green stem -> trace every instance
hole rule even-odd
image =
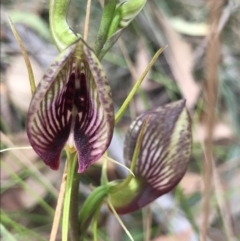
[[[104,3],[103,13],[101,21],[100,26],[95,44],[94,50],[96,55],[98,56],[102,49],[107,39],[108,31],[112,21],[114,14],[116,6],[117,0],[105,0]]]
[[[80,36],[79,34],[75,34],[70,28],[66,20],[66,16],[68,8],[69,2],[69,0],[50,0],[49,11],[49,16],[50,28],[53,39],[56,46],[60,52],[77,40]]]
[[[107,151],[104,155],[104,160],[103,162],[101,176],[101,185],[106,185],[108,182],[107,169],[108,161],[106,157],[105,156],[107,156]]]
[[[71,201],[70,210],[70,228],[71,240],[74,241],[78,241],[79,237],[79,229],[78,220],[78,216],[79,210],[78,212],[79,198],[79,188],[80,178],[80,174],[77,173],[77,164],[75,167],[74,175],[72,183]]]
[[[75,169],[76,169],[77,157],[76,153],[72,153],[66,152],[67,154],[67,175],[66,190],[65,194],[63,211],[62,228],[62,241],[68,241],[69,219],[70,219],[70,203],[71,199],[74,175]],[[74,233],[76,232],[71,232]]]
[[[152,59],[145,70],[135,84],[130,92],[122,105],[115,116],[115,126],[118,123],[122,116],[129,104],[133,97],[137,91],[143,80],[146,76],[148,72],[153,65],[156,61],[160,54],[162,53],[165,48],[160,48],[153,57]]]

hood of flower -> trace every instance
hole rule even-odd
[[[131,180],[128,187],[124,187],[121,191],[110,196],[115,208],[120,215],[134,211],[143,207],[162,195],[172,190],[179,182],[184,175],[190,158],[191,152],[192,137],[191,132],[191,123],[189,115],[185,105],[185,101],[178,101],[146,112],[139,116],[131,125],[126,135],[124,149],[124,155],[127,166],[130,166],[139,135],[145,122],[143,137],[140,144],[141,144],[135,167],[133,171],[136,177]]]

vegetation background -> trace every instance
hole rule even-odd
[[[168,46],[153,67],[121,121],[117,126],[110,149],[111,156],[119,162],[123,162],[123,146],[124,136],[129,125],[134,118],[145,110],[183,98],[187,99],[187,106],[192,116],[193,128],[193,143],[192,156],[187,173],[176,190],[160,198],[147,208],[132,214],[122,216],[123,221],[136,241],[195,241],[207,231],[208,240],[217,241],[226,241],[240,240],[240,69],[240,0],[194,0],[149,0],[141,13],[124,32],[121,38],[103,60],[103,65],[112,88],[115,110],[119,108],[134,83],[141,74],[159,47]],[[31,96],[26,67],[22,56],[8,24],[7,14],[12,18],[29,54],[34,71],[35,79],[39,81],[46,69],[58,53],[50,37],[48,17],[48,1],[18,0],[3,0],[1,4],[1,29],[0,33],[1,49],[0,69],[1,73],[0,91],[1,95],[1,148],[29,146],[25,130],[26,115]],[[1,153],[1,217],[0,232],[3,241],[48,240],[65,160],[63,155],[62,165],[59,171],[52,171],[37,157],[33,150],[22,150],[18,149]],[[124,241],[129,239],[113,215],[108,211],[107,207],[102,207],[99,223],[99,240]],[[75,32],[83,33],[86,4],[86,0],[71,0],[67,18],[69,24]],[[91,186],[99,184],[101,161],[87,170],[81,178],[80,194],[81,204],[91,190]],[[92,0],[88,44],[93,47],[99,25],[102,11],[99,1]],[[108,173],[111,180],[126,175],[121,167],[110,164]]]

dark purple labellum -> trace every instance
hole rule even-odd
[[[29,108],[27,124],[27,133],[31,144],[33,148],[46,164],[50,166],[54,170],[58,169],[61,152],[65,145],[71,150],[77,149],[79,165],[78,172],[82,172],[90,165],[99,159],[104,153],[108,147],[112,137],[114,122],[114,116],[111,92],[109,85],[101,65],[93,52],[81,38],[78,42],[72,45],[60,54],[47,71],[37,88]]]

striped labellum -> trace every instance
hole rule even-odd
[[[34,94],[29,108],[27,120],[27,133],[32,147],[45,163],[53,169],[58,169],[61,152],[64,147],[71,151],[77,151],[79,165],[78,172],[82,172],[90,165],[96,161],[104,154],[110,143],[112,136],[114,124],[114,116],[111,92],[107,79],[100,63],[94,53],[81,38],[78,41],[70,46],[60,54],[46,72],[39,84]]]
[[[134,211],[148,204],[157,198],[173,189],[179,182],[185,174],[190,157],[192,140],[190,118],[187,110],[185,106],[185,101],[181,100],[146,112],[139,116],[131,125],[126,135],[124,149],[124,156],[127,166],[131,164],[139,135],[144,122],[146,122],[142,140],[140,144],[140,150],[137,159],[135,168],[133,171],[135,175],[130,182],[128,187],[121,192],[111,195],[111,201],[119,214],[123,214]],[[120,202],[118,201],[121,195],[125,196],[125,202]]]

